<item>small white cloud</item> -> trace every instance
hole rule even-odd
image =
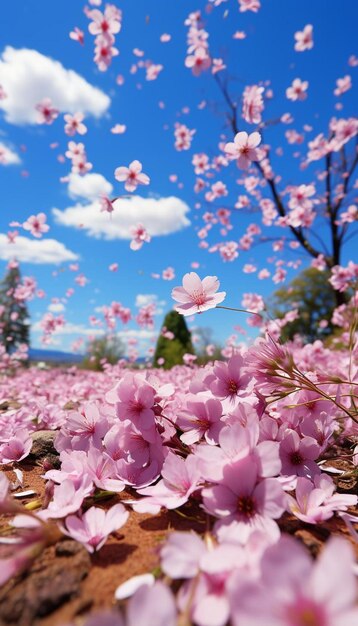
[[[84,198],[90,200],[97,199],[103,195],[109,196],[113,190],[113,185],[100,174],[96,173],[90,173],[83,176],[73,173],[71,173],[69,177],[68,192],[71,198]]]
[[[54,333],[55,336],[68,335],[79,335],[91,337],[93,336],[99,337],[105,335],[105,331],[102,329],[87,327],[82,324],[75,324],[71,322],[66,322],[64,326],[59,327]],[[150,340],[158,334],[156,331],[145,329],[125,329],[117,332],[116,335],[124,341],[134,338],[138,339],[138,341],[146,341]],[[41,319],[31,326],[32,333],[39,333],[43,334],[43,329],[41,326]]]
[[[190,210],[188,205],[180,199],[174,196],[162,198],[143,198],[139,196],[133,196],[129,198],[119,198],[113,202],[114,211],[109,215],[105,212],[101,212],[99,202],[93,202],[87,205],[78,204],[67,208],[62,211],[54,207],[52,211],[57,223],[70,227],[83,228],[89,236],[108,240],[121,239],[132,239],[130,228],[140,223],[146,227],[150,235],[155,236],[167,235],[181,230],[191,224],[187,216]]]
[[[158,332],[145,329],[127,329],[116,332],[118,337],[125,341],[132,338],[136,338],[140,341],[150,340],[157,336]]]
[[[65,309],[65,308],[64,304],[60,303],[51,303],[48,307],[48,311],[49,311],[53,313],[60,313],[64,311]]]
[[[4,51],[0,60],[0,82],[7,97],[0,101],[0,107],[4,112],[6,121],[17,125],[37,123],[37,113],[35,106],[45,98],[50,98],[54,106],[61,112],[74,113],[78,111],[100,117],[105,113],[111,102],[109,97],[103,92],[89,83],[81,76],[72,70],[65,69],[62,64],[34,50],[25,48],[17,49],[7,46]]]
[[[62,243],[54,239],[32,240],[22,236],[18,236],[13,244],[8,243],[8,237],[4,234],[0,233],[0,259],[7,261],[15,258],[19,261],[37,264],[58,264],[62,262],[78,260],[79,256],[70,250]]]
[[[137,294],[135,302],[135,307],[140,307],[145,306],[152,303],[156,304],[158,299],[156,294]]]
[[[155,309],[155,315],[163,315],[163,309],[162,307],[166,305],[166,300],[159,300],[157,294],[137,294],[135,302],[135,306],[139,308],[145,306],[149,304],[154,304],[156,308]]]
[[[74,324],[69,322],[65,322],[64,326],[59,327],[53,334],[56,336],[67,335],[73,335],[96,336],[100,336],[104,334],[103,330],[100,329],[88,328],[81,324]],[[41,326],[41,321],[37,321],[31,328],[32,332],[37,333],[43,334],[43,329]]]
[[[1,142],[0,143],[0,165],[5,165],[20,164],[21,160],[19,156],[13,149]]]

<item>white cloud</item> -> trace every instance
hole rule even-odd
[[[155,306],[155,315],[162,315],[164,310],[161,308],[167,304],[165,300],[159,300],[157,294],[137,294],[135,302],[135,306],[139,308],[147,305],[153,303]]]
[[[68,192],[71,198],[84,198],[90,200],[97,199],[102,195],[109,196],[113,190],[113,185],[100,174],[96,173],[90,173],[83,176],[73,173],[71,173],[69,177]]]
[[[51,303],[48,307],[48,311],[55,313],[60,313],[64,311],[65,309],[65,308],[64,304],[60,303]]]
[[[62,243],[54,239],[33,240],[22,236],[16,238],[15,243],[8,243],[8,237],[4,234],[0,233],[0,259],[7,261],[15,258],[19,261],[37,264],[58,264],[67,261],[74,261],[80,257],[70,250]]]
[[[139,196],[133,196],[129,198],[119,198],[113,202],[114,211],[110,214],[100,211],[99,201],[86,205],[77,204],[62,211],[56,208],[52,209],[56,222],[69,227],[83,228],[89,236],[108,240],[121,239],[131,239],[130,228],[140,223],[146,227],[149,233],[153,236],[167,235],[181,230],[191,224],[187,216],[190,209],[184,201],[174,196],[162,198],[143,198]]]
[[[87,327],[82,324],[75,324],[71,322],[67,322],[64,326],[59,327],[53,334],[57,337],[63,335],[81,335],[90,337],[93,336],[103,336],[106,332],[102,329]],[[124,341],[135,337],[139,341],[146,341],[150,340],[158,334],[156,331],[145,329],[123,329],[115,334]],[[41,326],[41,322],[40,320],[31,326],[32,332],[43,334],[43,329]]]
[[[53,334],[57,337],[63,335],[74,335],[95,336],[99,336],[103,335],[103,330],[100,329],[88,328],[81,324],[74,324],[70,322],[66,322],[64,326],[59,327]],[[39,333],[43,334],[43,329],[41,326],[41,322],[37,321],[32,327],[32,332]]]
[[[19,164],[21,163],[21,160],[18,154],[12,149],[8,146],[1,142],[0,143],[0,165],[4,165]]]
[[[158,335],[157,331],[153,331],[144,329],[125,329],[127,330],[118,331],[116,335],[125,341],[131,338],[135,338],[141,341],[149,340]]]
[[[110,104],[110,98],[103,92],[89,83],[81,76],[72,70],[65,69],[62,64],[34,50],[25,48],[17,49],[7,46],[4,51],[0,60],[0,82],[5,92],[7,97],[0,101],[0,109],[4,110],[6,121],[17,125],[37,123],[37,113],[35,106],[45,98],[50,98],[55,107],[63,112],[73,113],[79,111],[99,117],[105,113]]]

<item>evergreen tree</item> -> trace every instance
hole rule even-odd
[[[163,365],[164,369],[169,369],[175,365],[183,364],[183,354],[195,354],[191,338],[191,334],[186,324],[184,317],[175,311],[170,311],[165,317],[162,328],[162,331],[158,339],[154,356],[153,363],[156,367],[161,366],[157,359],[164,359]],[[170,339],[162,335],[163,331],[173,334],[174,338]]]
[[[10,269],[0,284],[0,345],[3,345],[9,354],[16,350],[20,344],[25,344],[29,347],[29,315],[25,301],[18,300],[15,296],[17,287],[21,282],[21,277],[19,268],[15,267]]]

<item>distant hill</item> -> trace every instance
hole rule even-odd
[[[55,363],[65,363],[72,364],[81,363],[83,360],[85,355],[81,354],[77,354],[53,350],[30,348],[29,351],[29,355],[30,361],[35,362],[39,362],[41,361]],[[139,357],[136,362],[137,365],[143,365],[148,361],[143,357]],[[126,356],[122,357],[126,360]]]
[[[42,361],[56,363],[79,363],[83,361],[84,355],[52,350],[30,348],[29,355],[30,361]]]

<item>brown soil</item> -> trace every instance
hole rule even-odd
[[[168,511],[156,516],[140,514],[131,511],[128,521],[119,534],[112,536],[98,553],[91,555],[79,544],[65,537],[42,553],[27,572],[8,582],[0,591],[0,626],[59,626],[75,619],[80,624],[82,615],[99,608],[114,606],[114,592],[116,587],[132,576],[152,571],[158,565],[157,548],[170,530],[195,530],[202,533],[206,528],[206,516],[199,506],[191,504],[183,507],[178,511]],[[344,523],[340,518],[335,517],[317,526],[302,523],[293,516],[286,513],[280,521],[281,530],[294,535],[306,545],[313,555],[317,555],[325,541],[333,534],[343,535],[354,544]],[[21,465],[25,478],[24,489],[33,488],[37,493],[23,503],[43,497],[45,483],[42,477],[43,468],[24,461]],[[95,506],[107,507],[134,494],[125,492]],[[355,485],[342,484],[340,490],[354,492]],[[9,478],[14,479],[13,471],[5,470]],[[4,517],[1,524],[4,529]]]

